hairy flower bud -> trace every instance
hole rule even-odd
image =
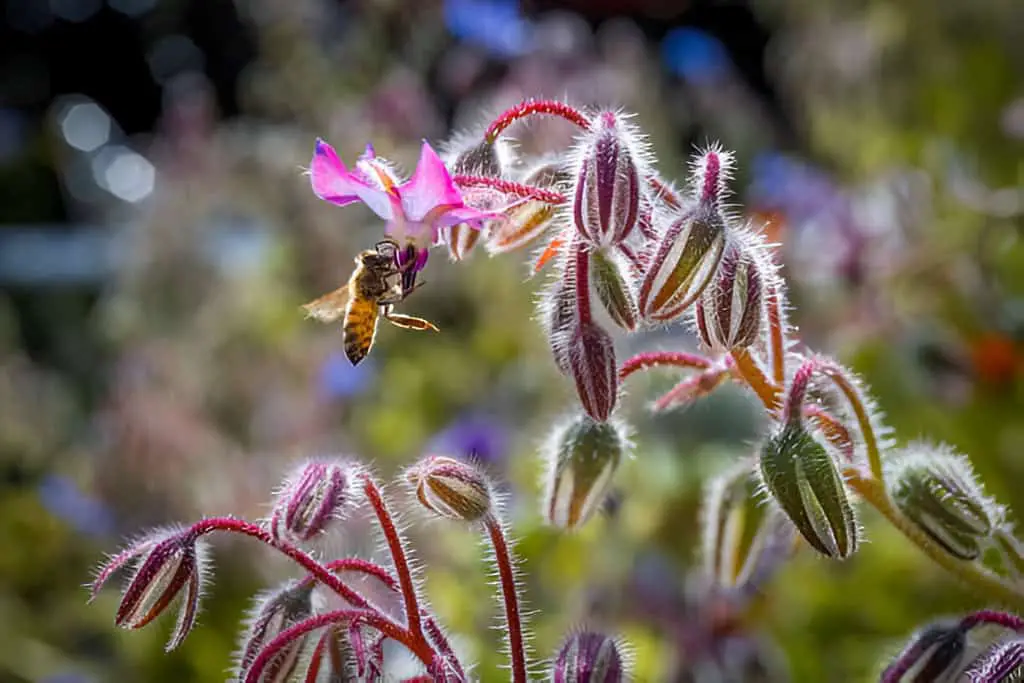
[[[764,286],[761,268],[753,254],[737,239],[726,245],[717,273],[699,298],[695,308],[695,317],[699,336],[704,346],[716,353],[726,353],[736,348],[749,347],[758,341],[762,326],[762,290]]]
[[[763,583],[789,556],[793,538],[792,525],[785,521],[777,510],[763,505],[759,491],[760,484],[753,461],[746,460],[711,481],[707,488],[702,508],[704,521],[702,538],[705,569],[708,577],[718,586],[731,587],[753,583]]]
[[[262,650],[276,637],[289,628],[309,618],[313,613],[312,596],[315,583],[311,581],[291,581],[279,587],[259,594],[254,599],[253,608],[249,614],[237,656],[235,671],[236,680],[243,682],[250,668]],[[305,639],[297,638],[281,649],[265,667],[261,681],[287,681],[297,668]]]
[[[591,320],[579,321],[568,342],[567,354],[570,372],[574,380],[581,405],[590,416],[599,421],[606,421],[614,410],[618,396],[618,374],[613,341],[607,331]]]
[[[568,636],[557,653],[552,663],[549,680],[553,683],[619,683],[628,680],[629,659],[622,642],[615,638],[594,631],[578,630]]]
[[[406,479],[415,491],[417,499],[424,507],[440,517],[467,522],[475,522],[492,513],[494,503],[491,485],[484,473],[471,464],[445,456],[428,456],[408,469]]]
[[[672,220],[656,245],[647,270],[640,287],[639,302],[640,309],[645,318],[658,321],[669,321],[683,314],[700,296],[717,270],[724,249],[726,229],[724,219],[715,207],[699,205],[694,209],[685,211]]]
[[[573,204],[574,223],[580,235],[591,245],[597,247],[619,244],[631,234],[636,225],[640,202],[640,171],[626,138],[630,133],[614,112],[605,111],[594,117],[591,129],[584,137],[578,151],[579,159]]]
[[[539,300],[539,317],[546,334],[553,357],[559,370],[565,375],[569,375],[572,371],[569,354],[571,340],[578,323],[574,277],[568,266],[562,266],[560,274],[545,287]]]
[[[485,246],[489,253],[494,254],[506,253],[529,245],[550,227],[556,215],[556,205],[532,199],[527,201],[514,202],[503,211],[504,221],[494,223],[488,234]],[[546,190],[553,190],[568,182],[568,176],[562,169],[562,161],[557,158],[549,158],[542,161],[525,172],[518,181],[525,185]]]
[[[946,446],[923,443],[915,443],[891,456],[887,463],[886,480],[889,484],[890,496],[901,512],[948,552],[961,559],[972,560],[980,556],[983,545],[1004,522],[1005,514],[1002,507],[986,496],[967,459]]]
[[[627,267],[615,253],[599,249],[591,252],[589,272],[591,287],[613,321],[627,331],[634,331],[638,324],[638,310],[630,282],[624,275]]]
[[[943,621],[928,626],[914,634],[905,648],[885,670],[881,676],[882,683],[915,683],[948,681],[952,682],[963,667],[967,642],[967,629],[958,621]]]
[[[556,428],[546,445],[545,454],[548,463],[544,485],[545,489],[543,515],[548,523],[559,528],[574,529],[588,521],[601,507],[609,492],[614,475],[623,457],[631,447],[624,425],[596,420],[583,413],[571,421]]]
[[[830,558],[845,559],[857,549],[859,531],[845,484],[831,455],[798,420],[791,420],[771,435],[761,447],[760,458],[760,471],[765,488],[812,547]]]
[[[166,529],[156,531],[144,537],[110,559],[98,573],[92,585],[92,596],[97,595],[103,584],[117,571],[131,562],[136,562],[134,572],[124,591],[115,619],[115,625],[128,629],[137,629],[147,625],[166,610],[177,597],[181,596],[181,604],[174,630],[166,647],[167,651],[178,648],[194,625],[199,606],[205,563],[205,547],[190,530]]]
[[[309,461],[295,469],[282,485],[276,495],[269,523],[269,530],[275,538],[292,542],[308,542],[327,531],[332,523],[342,518],[347,509],[355,503],[355,493],[353,486],[353,466],[343,461]]]
[[[1024,675],[1024,641],[1019,636],[1015,636],[1010,639],[993,644],[974,660],[964,672],[963,679],[970,683],[1001,683],[1020,680]]]

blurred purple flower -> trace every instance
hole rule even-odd
[[[56,674],[43,678],[39,683],[94,683],[95,679],[83,673],[71,672],[65,672]]]
[[[699,85],[711,85],[719,82],[726,78],[732,70],[732,62],[723,44],[711,34],[693,28],[677,28],[669,32],[662,41],[661,48],[662,60],[671,72]]]
[[[361,394],[371,382],[377,371],[376,365],[373,359],[369,358],[364,362],[353,366],[342,351],[338,351],[329,355],[322,365],[319,374],[319,390],[322,397],[327,400],[338,400],[347,399]]]
[[[760,154],[754,158],[751,166],[752,176],[748,200],[759,207],[784,211],[793,223],[800,224],[817,218],[826,213],[840,213],[845,210],[847,201],[842,190],[826,173],[801,160],[780,153],[768,151]]]
[[[434,437],[430,445],[430,451],[459,457],[472,456],[485,463],[500,463],[507,457],[509,448],[509,437],[507,427],[500,420],[481,414],[471,414],[459,418]]]
[[[46,476],[37,488],[37,494],[42,505],[54,516],[65,522],[80,533],[92,536],[101,536],[113,533],[115,526],[113,514],[103,502],[83,492],[73,480],[60,475],[51,474]]]
[[[498,57],[507,58],[519,56],[530,51],[532,43],[532,24],[521,15],[518,0],[446,0],[444,8],[446,25],[451,34],[455,37],[480,46]]]

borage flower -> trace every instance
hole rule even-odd
[[[396,254],[397,265],[405,269],[410,282],[425,265],[429,248],[437,243],[440,230],[446,227],[464,223],[478,230],[485,221],[503,218],[501,214],[482,211],[466,205],[462,195],[441,159],[428,143],[424,142],[416,169],[409,179],[402,182],[389,163],[376,154],[371,144],[351,170],[347,169],[333,148],[318,138],[309,171],[313,191],[320,199],[342,206],[361,201],[386,222],[386,233],[406,246]]]

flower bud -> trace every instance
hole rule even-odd
[[[440,517],[467,522],[475,522],[490,514],[493,509],[493,495],[490,483],[485,475],[477,468],[467,463],[445,456],[428,456],[407,470],[406,479],[415,491],[418,501],[426,508]]]
[[[1024,672],[1024,640],[1014,637],[1009,640],[995,643],[974,660],[964,673],[964,679],[970,683],[999,683],[1020,680]]]
[[[696,208],[677,215],[664,232],[657,244],[640,288],[639,303],[640,309],[645,318],[658,321],[669,321],[681,315],[702,293],[716,271],[724,249],[726,232],[724,219],[715,207],[699,205]]]
[[[967,642],[967,629],[963,627],[959,621],[944,621],[928,626],[915,634],[901,653],[884,671],[881,678],[883,683],[907,683],[953,681],[958,673],[962,670]]]
[[[167,609],[175,598],[181,595],[181,604],[174,630],[166,647],[169,652],[181,644],[194,625],[199,605],[205,562],[205,547],[191,532],[178,529],[156,531],[136,542],[114,557],[101,569],[92,585],[92,597],[97,594],[104,583],[118,570],[132,561],[136,561],[136,568],[123,594],[115,619],[115,625],[128,629],[138,629],[148,624]]]
[[[548,463],[546,477],[543,515],[548,523],[559,528],[574,529],[588,521],[601,507],[610,490],[613,478],[621,460],[631,446],[624,426],[618,424],[595,420],[582,413],[569,422],[556,428],[545,449]]]
[[[311,581],[290,581],[282,586],[257,595],[243,634],[235,668],[236,680],[244,681],[250,668],[265,646],[283,632],[313,615],[312,594],[316,584]],[[282,648],[267,665],[263,672],[262,681],[287,681],[297,669],[305,638],[297,638]]]
[[[1005,514],[1002,508],[986,495],[976,478],[967,459],[943,445],[915,443],[890,457],[886,465],[891,498],[901,512],[948,552],[961,559],[972,560],[980,556],[983,544],[989,540],[1004,521]]]
[[[570,634],[557,653],[552,664],[550,675],[551,683],[619,683],[628,680],[629,659],[622,642],[615,638],[594,631],[580,630]]]
[[[579,150],[579,162],[573,202],[573,218],[580,235],[591,245],[597,247],[619,244],[631,234],[636,225],[640,202],[640,170],[624,136],[629,134],[615,113],[606,111],[595,117],[589,134],[585,136]]]
[[[550,227],[556,215],[556,206],[536,199],[513,203],[502,212],[506,220],[492,223],[485,246],[489,253],[494,254],[506,253],[528,245],[534,241]],[[523,184],[543,189],[555,189],[568,181],[568,177],[561,167],[561,161],[555,157],[542,161],[522,175],[519,181]]]
[[[604,421],[609,418],[615,407],[618,395],[618,375],[613,341],[607,331],[592,321],[579,321],[569,341],[567,354],[569,363],[570,372],[575,382],[578,396],[582,406],[587,413],[596,420]]]
[[[591,251],[589,272],[591,287],[614,322],[627,331],[635,330],[638,323],[638,311],[634,294],[628,280],[623,275],[626,267],[614,253],[603,250]]]
[[[725,248],[717,273],[697,301],[695,312],[698,334],[703,344],[714,353],[727,353],[733,349],[749,347],[758,341],[762,325],[762,296],[763,280],[760,266],[753,254],[743,248],[739,241],[731,241]]]
[[[300,466],[286,479],[276,496],[269,524],[269,530],[276,539],[299,543],[308,542],[325,533],[333,522],[342,518],[346,510],[354,504],[353,473],[351,464],[341,461],[311,461]]]
[[[718,586],[733,587],[752,579],[760,579],[771,572],[787,558],[792,539],[791,524],[780,525],[779,512],[762,504],[759,489],[760,485],[753,462],[746,460],[711,481],[707,489],[702,507],[704,524],[702,533],[705,570],[709,578]]]
[[[828,557],[838,559],[848,558],[857,548],[859,531],[845,484],[831,455],[805,428],[798,419],[785,424],[762,445],[760,455],[760,471],[765,488],[811,546]]]
[[[569,353],[571,340],[578,323],[574,278],[567,266],[563,266],[562,271],[549,285],[545,287],[539,300],[540,319],[545,331],[553,357],[561,373],[568,376],[572,371]]]

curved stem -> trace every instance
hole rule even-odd
[[[844,395],[850,404],[858,423],[865,446],[870,470],[875,479],[883,481],[883,470],[880,451],[875,430],[872,424],[869,412],[857,389],[843,371],[836,365],[829,363],[821,363],[818,369],[831,380]],[[883,488],[883,493],[887,495]]]
[[[700,355],[683,352],[648,352],[637,354],[624,361],[619,371],[620,381],[636,372],[659,366],[667,366],[703,370],[708,369],[712,364],[712,360]]]
[[[978,564],[958,559],[936,544],[919,528],[900,513],[891,502],[881,480],[866,477],[855,467],[847,467],[844,471],[847,483],[862,499],[877,510],[898,530],[909,540],[916,545],[933,561],[964,582],[998,602],[1013,606],[1017,610],[1024,610],[1024,595],[1019,588],[1005,581]]]
[[[961,623],[962,627],[969,629],[979,624],[991,624],[1000,626],[1015,631],[1019,633],[1024,631],[1024,619],[1016,615],[994,610],[981,610],[962,618]]]
[[[495,190],[503,194],[512,195],[526,199],[531,199],[554,205],[564,204],[568,199],[564,195],[555,191],[490,176],[456,175],[451,178],[455,184],[461,187],[487,187]]]
[[[493,143],[503,131],[520,119],[530,115],[540,114],[560,117],[572,123],[585,130],[589,129],[590,121],[588,117],[575,108],[565,103],[552,100],[535,100],[531,99],[520,103],[504,112],[490,124],[484,135],[485,142]]]
[[[500,521],[491,514],[484,521],[494,550],[498,567],[504,605],[512,669],[512,683],[526,683],[527,679],[526,661],[521,618],[518,602],[518,596],[510,553]]]
[[[364,479],[364,491],[377,517],[393,560],[401,589],[409,629],[418,641],[422,643],[426,642],[422,627],[420,606],[404,546],[388,508],[375,481],[368,474]]]
[[[769,346],[771,355],[773,376],[774,382],[780,386],[785,385],[785,362],[786,346],[783,311],[783,303],[780,288],[777,284],[773,284],[768,289],[766,300],[769,328]]]
[[[760,366],[747,349],[738,347],[731,352],[737,374],[754,392],[764,405],[770,415],[777,415],[780,407],[782,388],[765,375]]]

